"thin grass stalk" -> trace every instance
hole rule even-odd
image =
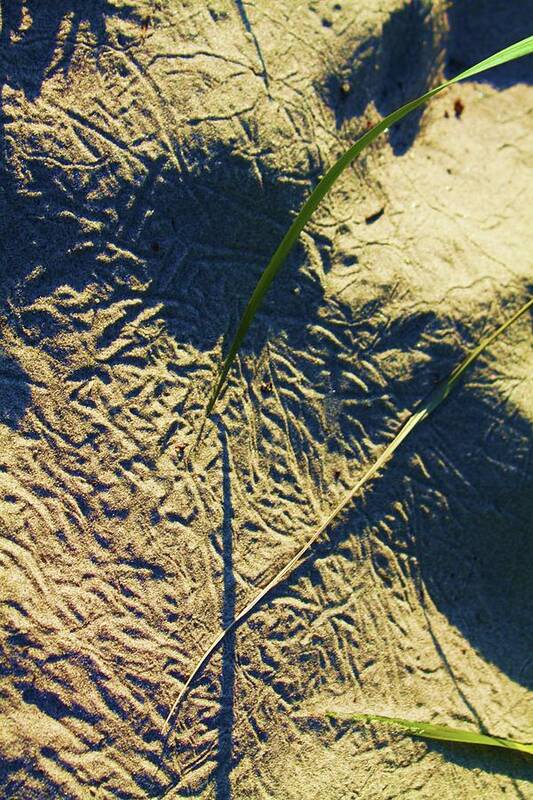
[[[488,346],[519,318],[533,306],[533,297],[471,351],[467,355],[447,377],[440,382],[414,412],[410,415],[394,438],[350,490],[343,497],[309,539],[301,548],[261,591],[256,597],[247,604],[228,627],[220,632],[198,661],[181,689],[170,710],[161,731],[166,734],[171,721],[181,704],[195,678],[204,667],[225,637],[233,630],[260,604],[270,591],[280,584],[302,561],[322,534],[351,502],[355,496],[376,474],[390,458],[410,433],[438,407],[448,396],[463,375],[474,363]]]

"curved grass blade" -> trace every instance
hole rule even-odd
[[[490,344],[521,316],[533,307],[533,297],[469,353],[447,377],[443,379],[412,414],[408,418],[396,436],[386,447],[377,459],[342,499],[310,538],[295,555],[236,617],[232,623],[218,635],[198,661],[186,681],[173,704],[163,726],[162,732],[166,732],[172,718],[180,706],[192,683],[229,632],[233,630],[259,605],[269,592],[284,580],[302,561],[322,534],[342,511],[349,505],[354,497],[391,457],[400,445],[416,426],[430,415],[448,396],[464,373]]]
[[[376,722],[406,729],[411,735],[442,741],[454,742],[471,745],[486,745],[518,751],[533,756],[533,743],[524,743],[513,740],[450,727],[443,725],[389,717],[380,715],[363,713],[353,713],[341,714],[334,712],[325,712],[328,717],[336,720]]]
[[[259,307],[274,278],[297,241],[301,232],[316,209],[342,172],[357,158],[359,154],[381,134],[412,111],[421,106],[450,85],[533,52],[533,35],[500,51],[396,110],[383,119],[367,132],[339,158],[337,162],[327,171],[311,194],[290,226],[260,278],[250,298],[226,357],[220,369],[219,374],[208,400],[204,419],[209,416],[220,394],[232,363]]]

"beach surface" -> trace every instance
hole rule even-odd
[[[526,741],[533,740],[532,424],[532,317],[527,314],[491,347],[447,402],[419,429],[315,546],[309,558],[226,639],[189,690],[165,738],[160,731],[173,702],[204,649],[295,553],[385,447],[408,414],[472,347],[526,301],[533,285],[533,65],[530,57],[452,88],[381,137],[342,176],[309,224],[258,314],[200,442],[193,448],[214,376],[251,291],[292,218],[328,166],[361,134],[400,104],[530,33],[531,2],[461,2],[241,0],[53,2],[0,3],[0,601],[1,676],[0,793],[6,800],[196,798],[203,800],[444,800],[531,797],[532,759],[489,749],[426,742],[377,724],[331,722],[325,712],[349,710],[444,723]]]

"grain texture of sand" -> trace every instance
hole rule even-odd
[[[476,0],[472,2],[239,0],[4,0],[0,5],[0,431],[1,673],[0,792],[7,800],[186,798],[208,800],[384,800],[531,797],[531,764],[519,757],[416,741],[389,729],[335,724],[324,711],[339,707],[443,722],[524,740],[532,738],[533,631],[531,434],[533,425],[531,318],[524,319],[488,352],[460,389],[412,439],[302,565],[222,646],[193,687],[165,744],[160,729],[173,700],[203,649],[294,553],[383,447],[404,416],[473,344],[525,300],[532,287],[533,69],[531,57],[451,90],[381,139],[344,175],[315,216],[256,319],[223,398],[190,462],[185,455],[195,436],[217,364],[251,290],[292,216],[326,168],[368,125],[440,79],[531,33],[532,2]]]

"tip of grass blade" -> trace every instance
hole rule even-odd
[[[533,756],[533,743],[525,743],[514,740],[451,727],[444,725],[390,717],[381,715],[356,712],[343,714],[327,711],[326,716],[331,719],[349,721],[375,722],[405,729],[409,734],[419,737],[447,742],[451,742],[468,745],[490,746],[517,751]]]

